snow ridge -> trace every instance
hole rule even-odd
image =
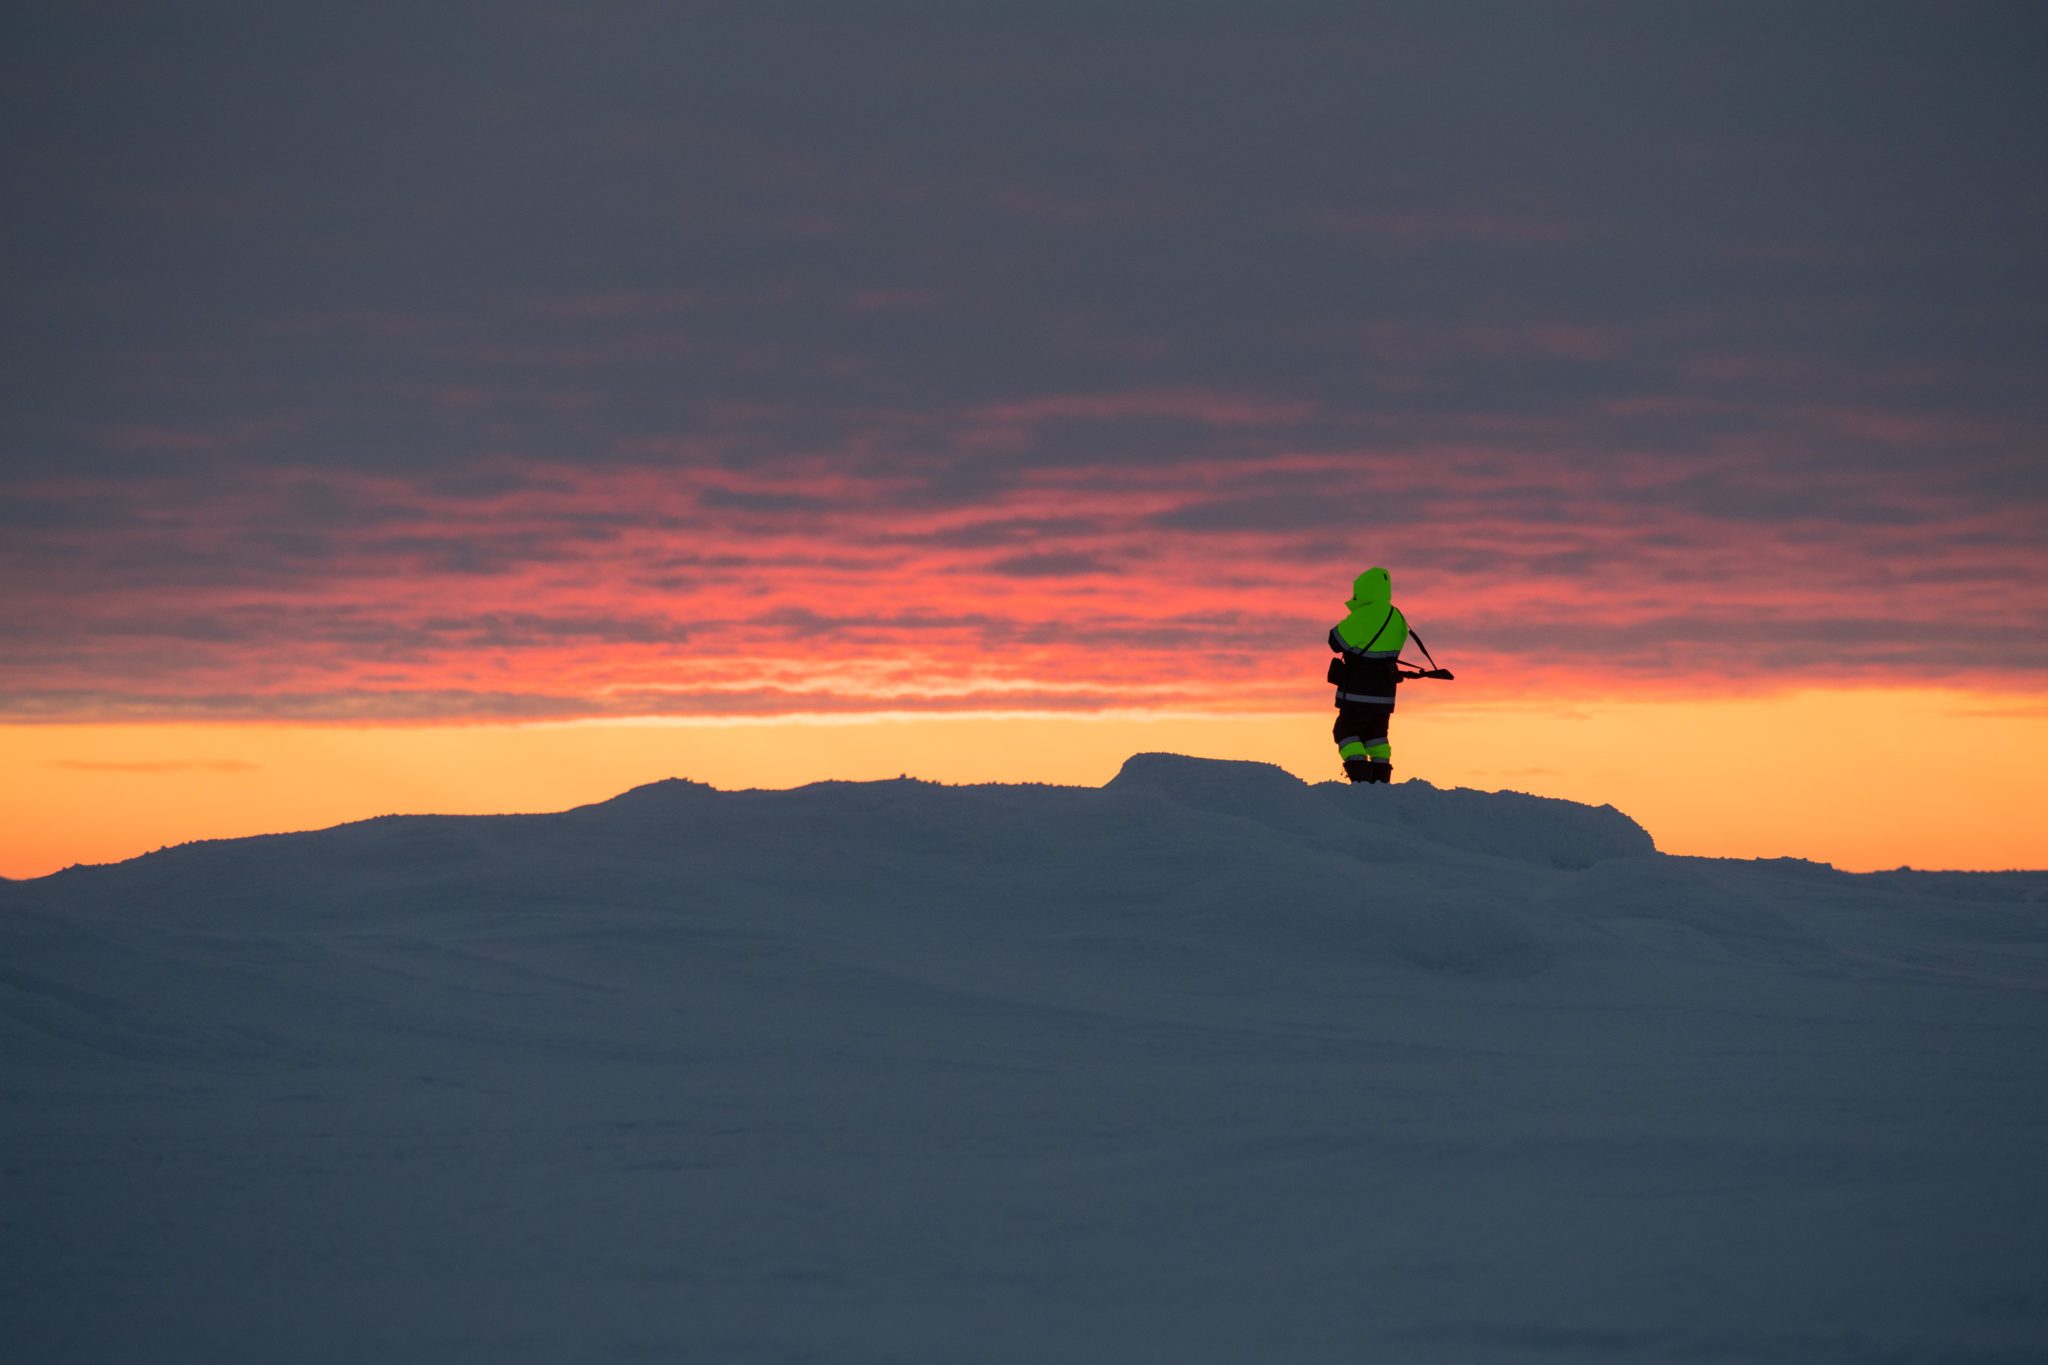
[[[0,887],[0,1307],[22,1360],[490,1359],[1403,1361],[2037,1359],[2048,1353],[2048,1188],[2040,1156],[2048,1121],[2048,873],[1848,875],[1816,864],[1669,858],[1621,812],[1509,793],[1303,783],[1274,767],[1139,754],[1103,789],[878,782],[737,793],[671,780],[553,816],[388,817],[316,832],[200,844]]]

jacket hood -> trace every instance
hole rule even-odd
[[[1345,605],[1355,611],[1365,606],[1384,604],[1391,601],[1391,583],[1389,571],[1382,567],[1373,567],[1358,575],[1354,582],[1352,599]]]

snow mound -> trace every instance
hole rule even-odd
[[[1163,753],[1133,755],[1108,788],[1151,787],[1189,808],[1250,817],[1269,824],[1321,825],[1321,808],[1330,805],[1355,821],[1413,836],[1432,844],[1563,869],[1582,869],[1606,859],[1654,854],[1653,839],[1636,822],[1611,806],[1591,807],[1570,801],[1515,793],[1438,788],[1420,779],[1366,787],[1331,781],[1312,788],[1276,766],[1257,762],[1205,760]]]
[[[730,793],[672,780],[557,815],[383,818],[316,832],[200,844],[0,887],[0,1295],[11,1360],[1178,1360],[1183,1362],[2048,1359],[2048,1185],[2039,1174],[2048,1114],[2048,873],[1847,875],[1817,864],[1669,858],[1619,812],[1508,793],[1305,784],[1272,766],[1143,754],[1102,789],[883,782]]]

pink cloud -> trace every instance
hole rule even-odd
[[[1167,389],[1095,395],[1057,395],[976,409],[972,416],[997,423],[1025,423],[1074,418],[1109,420],[1137,418],[1162,418],[1192,421],[1221,426],[1259,426],[1299,422],[1314,410],[1308,403],[1186,389]]]
[[[454,494],[406,478],[250,476],[229,487],[67,485],[56,508],[98,497],[98,521],[31,525],[0,552],[0,568],[26,587],[0,605],[2,705],[13,715],[116,714],[500,715],[1012,705],[1294,708],[1319,695],[1320,641],[1354,574],[1370,561],[1395,566],[1401,600],[1474,697],[1561,680],[1575,688],[1778,686],[1800,678],[2010,676],[2048,666],[2037,530],[2024,509],[1875,498],[1864,480],[1833,487],[1771,465],[1574,454],[1538,459],[1475,443],[1116,467],[1044,468],[961,502],[913,500],[902,469],[867,473],[823,453],[748,475],[714,467],[592,470],[518,465]],[[1175,394],[1019,405],[1012,415],[1218,412]]]

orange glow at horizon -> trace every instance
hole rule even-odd
[[[1273,762],[1312,782],[1335,776],[1326,709],[1278,714],[976,712],[466,725],[354,725],[256,722],[0,725],[0,877],[38,877],[75,862],[117,861],[175,842],[316,828],[387,813],[496,813],[553,810],[604,799],[636,784],[679,775],[728,789],[909,776],[948,783],[1029,782],[1098,786],[1133,752],[1156,750]],[[2048,865],[2048,707],[2038,695],[1923,689],[1816,689],[1772,697],[1611,701],[1571,707],[1528,703],[1459,704],[1446,692],[1404,704],[1394,726],[1396,774],[1450,786],[1519,790],[1618,807],[1646,826],[1664,852],[1729,857],[1800,856],[1856,871],[1901,866],[1989,869]]]

